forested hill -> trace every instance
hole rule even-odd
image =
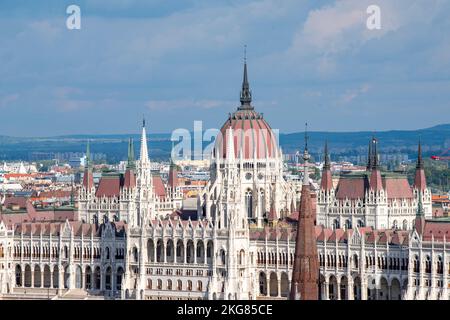
[[[322,153],[324,142],[328,141],[330,152],[335,155],[348,155],[365,154],[370,138],[375,135],[379,141],[379,149],[381,153],[399,153],[414,154],[417,149],[417,142],[421,139],[424,155],[434,154],[439,155],[450,147],[450,124],[443,124],[429,128],[416,130],[397,130],[374,132],[367,131],[355,132],[322,132],[316,131],[308,132],[309,140],[309,150],[313,153]],[[115,162],[126,158],[128,138],[132,137],[135,143],[136,155],[139,149],[140,135],[114,134],[116,135],[72,135],[49,137],[32,137],[26,138],[18,137],[0,136],[0,160],[32,160],[36,158],[36,154],[45,153],[51,154],[56,153],[84,152],[87,139],[91,144],[91,152],[95,153],[104,154],[109,162]],[[165,159],[169,158],[171,147],[170,134],[148,134],[150,156],[154,159]],[[302,149],[304,145],[304,132],[286,134],[280,134],[280,143],[285,153],[293,153],[297,150]]]

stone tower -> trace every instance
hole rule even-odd
[[[314,218],[311,200],[311,193],[308,172],[308,161],[310,157],[307,148],[307,143],[305,143],[305,150],[303,156],[305,162],[303,182],[301,196],[299,211],[295,252],[292,276],[290,298],[292,300],[318,300],[319,294],[318,285],[319,267],[315,233]]]

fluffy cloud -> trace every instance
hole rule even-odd
[[[240,1],[232,0],[199,2],[195,0],[179,2],[157,0],[151,1],[103,1],[99,0],[79,1],[82,12],[82,29],[70,31],[65,28],[65,5],[43,0],[20,8],[9,2],[0,3],[0,72],[2,79],[0,95],[5,116],[14,117],[20,113],[8,105],[20,106],[21,113],[30,115],[29,123],[21,127],[7,123],[2,126],[0,134],[14,134],[26,129],[31,136],[38,127],[33,121],[38,116],[43,129],[50,135],[58,126],[49,125],[55,112],[66,115],[64,131],[79,132],[90,131],[94,125],[97,131],[116,129],[125,130],[145,111],[151,114],[159,131],[169,130],[174,121],[181,125],[180,111],[185,111],[193,119],[202,119],[217,125],[237,106],[242,72],[242,48],[247,43],[250,82],[255,105],[274,126],[286,131],[298,131],[299,119],[306,118],[317,129],[357,129],[369,119],[389,128],[426,126],[449,120],[450,115],[441,113],[450,100],[450,37],[442,31],[450,29],[450,2],[443,0],[416,1],[323,0],[309,1],[287,0]],[[367,6],[375,3],[381,7],[382,30],[371,31],[366,28]],[[410,107],[408,123],[399,124],[395,119]],[[418,101],[430,111],[425,118],[421,116]],[[9,95],[18,95],[13,102],[6,99]],[[384,113],[394,114],[386,120]],[[108,121],[98,121],[106,116]],[[166,122],[169,114],[172,122]]]

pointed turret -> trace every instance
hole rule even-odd
[[[369,141],[368,148],[367,167],[366,165],[367,172],[368,170],[369,172],[372,168],[372,141]]]
[[[149,161],[148,153],[147,142],[146,128],[145,119],[143,119],[142,133],[141,138],[140,159],[140,162],[143,163],[148,163]]]
[[[324,163],[321,180],[321,189],[326,191],[330,191],[331,190],[333,186],[332,181],[331,168],[330,159],[328,151],[328,144],[326,140],[325,144],[324,153]]]
[[[177,187],[179,185],[178,178],[178,170],[177,165],[173,162],[172,158],[170,161],[169,174],[168,182],[169,186],[173,189]]]
[[[129,139],[128,148],[128,156],[127,167],[125,172],[124,187],[128,188],[132,188],[136,186],[135,166],[134,151],[134,147],[132,138]]]
[[[426,178],[424,169],[424,165],[422,157],[421,143],[419,140],[418,149],[418,153],[416,165],[416,169],[414,183],[414,187],[419,190],[422,191],[426,189]]]
[[[372,170],[369,183],[370,183],[370,189],[376,192],[381,191],[383,188],[381,175],[378,157],[377,144],[378,142],[375,136],[372,140]]]
[[[90,146],[89,139],[87,142],[86,153],[85,168],[83,178],[83,186],[84,186],[86,190],[90,190],[94,185],[93,180],[93,176],[90,158]]]
[[[127,168],[134,169],[135,167],[134,147],[134,146],[132,137],[131,139],[130,137],[129,141],[128,146]]]
[[[304,178],[308,176],[308,168],[307,163],[309,159],[309,155],[307,150],[307,146],[305,143],[305,150],[303,156],[305,163],[305,170],[300,203],[297,230],[295,252],[292,276],[290,298],[292,300],[298,299],[303,300],[318,300],[319,296],[318,278],[319,274],[319,267],[316,243],[314,220],[309,179]]]

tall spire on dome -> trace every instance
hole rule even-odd
[[[247,70],[246,53],[246,44],[244,47],[244,69],[242,87],[240,95],[240,99],[241,105],[238,109],[239,110],[253,110],[253,107],[251,106],[252,96],[248,80]]]
[[[145,118],[143,118],[143,122],[141,139],[140,158],[141,163],[147,162],[149,161],[148,154],[147,142],[146,129],[146,125]]]

